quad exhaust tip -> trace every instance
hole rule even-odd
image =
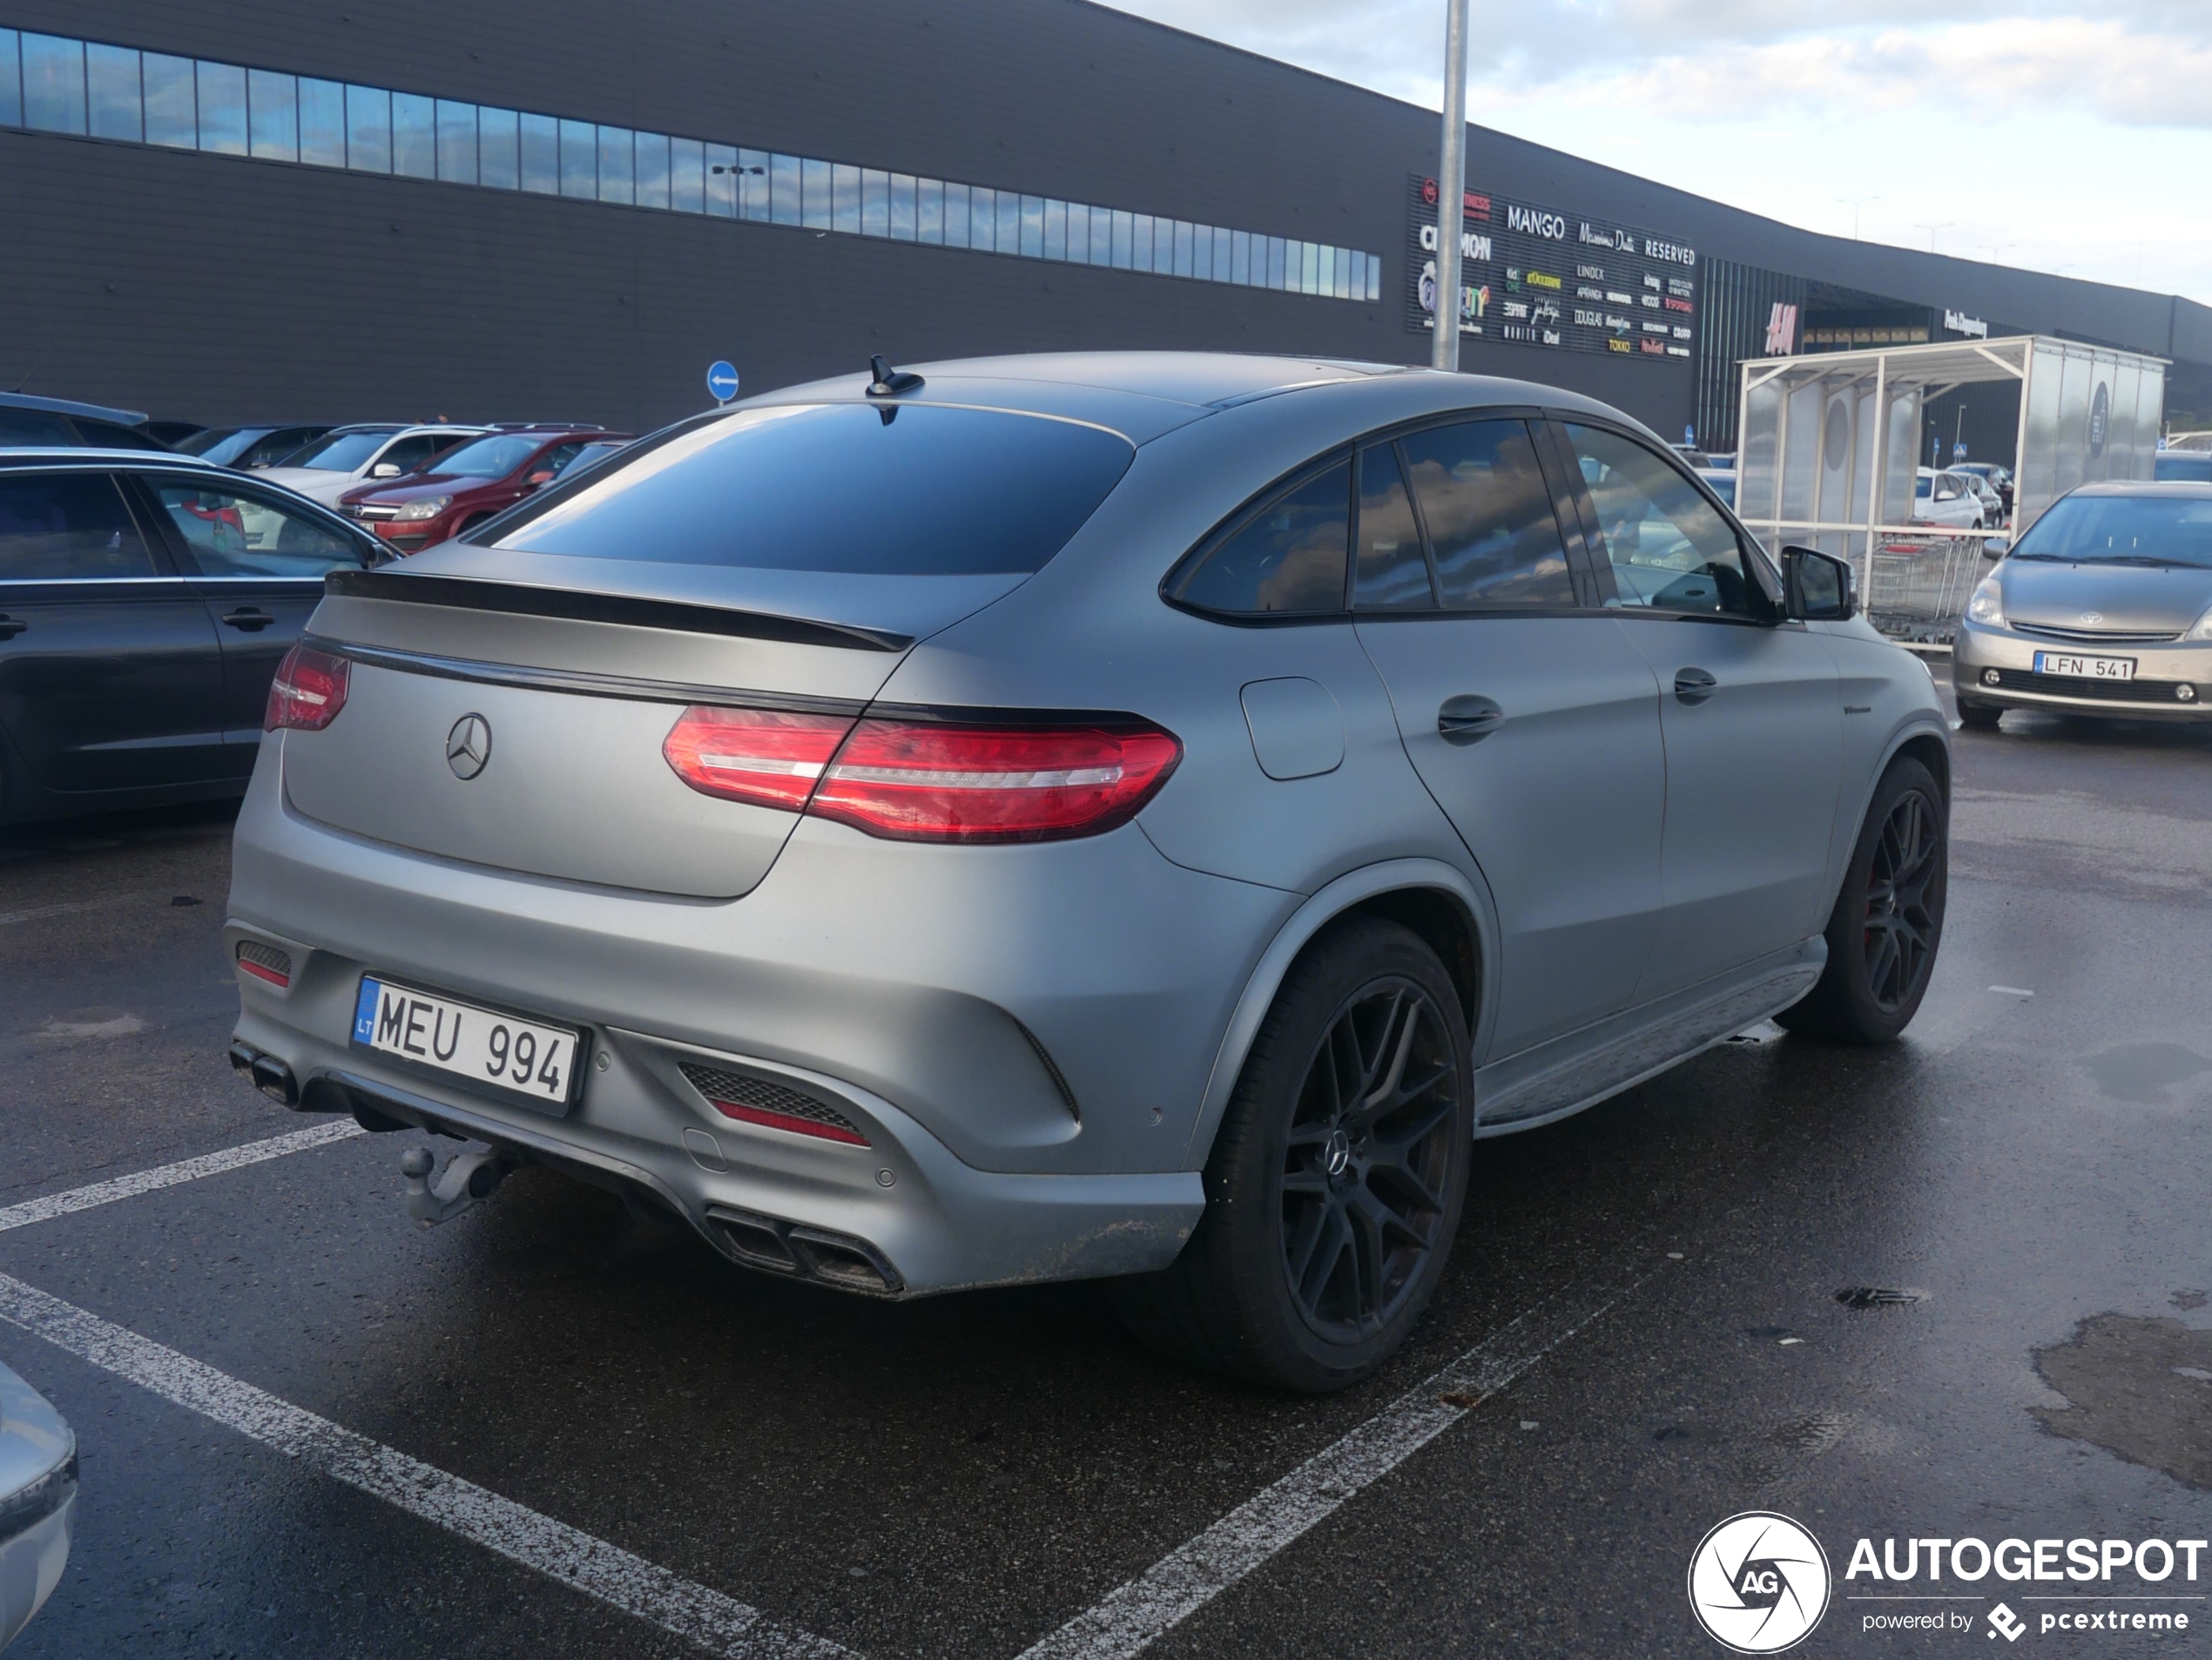
[[[903,1279],[877,1248],[865,1240],[730,1207],[711,1205],[707,1210],[732,1257],[747,1265],[790,1277],[806,1279],[865,1294],[894,1296],[906,1290]]]

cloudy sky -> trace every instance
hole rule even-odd
[[[1471,0],[1470,119],[1817,231],[1861,237],[1953,254],[2186,294],[2212,304],[2212,0]],[[1439,109],[1444,0],[1108,0],[1124,10]]]

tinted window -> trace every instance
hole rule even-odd
[[[1349,531],[1350,463],[1347,459],[1284,493],[1251,516],[1169,582],[1169,597],[1190,605],[1227,615],[1339,613],[1343,610]]]
[[[166,451],[168,447],[138,428],[76,415],[73,419],[82,442],[89,447]]]
[[[1121,436],[1074,422],[1001,412],[918,406],[803,405],[741,410],[690,428],[586,476],[509,524],[496,545],[556,554],[745,567],[897,575],[948,575],[1035,571],[1061,549],[1127,470],[1134,451]]]
[[[0,476],[0,579],[20,580],[150,577],[156,574],[152,557],[112,480],[100,474],[74,474],[44,476]]]
[[[2137,496],[2074,495],[2060,499],[2021,538],[2011,557],[2016,560],[2146,565],[2169,564],[2212,569],[2212,497],[2196,496]]]
[[[1434,554],[1443,602],[1447,607],[1572,606],[1576,601],[1551,496],[1527,427],[1518,420],[1467,422],[1413,434],[1401,446]]]
[[[1364,450],[1360,458],[1357,564],[1353,604],[1362,610],[1430,609],[1434,604],[1426,554],[1393,445],[1380,444]]]
[[[287,459],[287,465],[342,472],[353,472],[365,463],[390,436],[390,429],[334,433]]]
[[[48,447],[75,447],[78,442],[75,433],[60,415],[40,410],[0,407],[0,444]]]
[[[2166,452],[2155,455],[2154,478],[2158,481],[2212,482],[2212,453],[2187,453]]]
[[[503,478],[530,458],[544,441],[537,436],[497,435],[463,443],[440,459],[435,470],[440,475],[490,479]],[[403,462],[398,445],[380,460],[388,462]]]
[[[155,482],[156,492],[165,511],[185,542],[201,575],[318,577],[334,566],[360,566],[360,551],[342,534],[302,515],[282,509],[259,497],[231,491]]]
[[[1672,465],[1635,441],[1602,429],[1570,425],[1566,429],[1577,455],[1597,518],[1601,549],[1610,564],[1619,605],[1748,614],[1750,604],[1740,546],[1722,515]]]

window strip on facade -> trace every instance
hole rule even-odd
[[[0,28],[0,125],[670,212],[755,221],[1363,302],[1380,299],[1380,260],[1374,253],[1050,198],[421,95],[28,31]]]

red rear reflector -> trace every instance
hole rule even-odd
[[[238,942],[234,955],[236,964],[240,970],[280,988],[288,988],[291,977],[292,962],[288,953],[257,941],[247,940]]]
[[[694,705],[684,712],[664,743],[664,755],[671,767],[693,789],[721,798],[796,812],[804,806],[826,766],[853,723],[852,717]]]
[[[732,1119],[847,1144],[866,1147],[870,1144],[865,1137],[848,1126],[802,1118],[740,1103],[710,1098],[717,1111]]]
[[[272,684],[265,715],[265,732],[288,729],[319,731],[327,726],[345,705],[351,666],[347,659],[295,644],[281,662]]]
[[[858,723],[826,771],[807,811],[882,837],[919,840],[981,842],[1033,841],[1099,833],[1128,821],[1164,783],[1183,752],[1178,739],[1156,726],[1132,719],[1039,727],[866,718]]]

